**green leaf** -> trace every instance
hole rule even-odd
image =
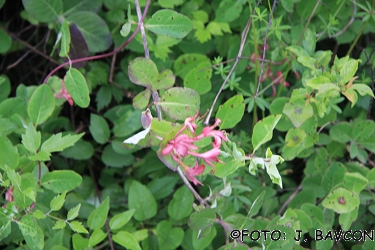
[[[356,194],[358,194],[366,187],[368,183],[368,179],[363,176],[359,173],[358,172],[352,173],[347,172],[346,174],[345,172],[343,183],[344,183],[343,186],[344,187],[348,190]]]
[[[64,15],[75,12],[85,10],[85,11],[98,12],[102,5],[102,0],[84,0],[80,1],[72,0],[64,0]]]
[[[96,229],[98,230],[94,230],[91,235],[89,241],[89,246],[93,247],[94,246],[95,246],[102,241],[107,237],[107,234],[102,231],[101,229]]]
[[[312,107],[310,103],[306,103],[303,99],[297,99],[287,103],[284,105],[283,112],[291,121],[296,128],[300,127],[304,122],[312,116],[314,112]]]
[[[344,214],[340,214],[339,219],[339,223],[341,227],[341,229],[346,231],[349,230],[353,222],[357,219],[358,215],[358,207],[349,213]]]
[[[25,222],[24,227],[27,222],[28,226],[33,227],[33,231],[35,231],[35,234],[28,234],[29,230],[29,228],[21,227],[19,222],[18,224],[25,239],[27,246],[31,248],[29,249],[36,250],[43,249],[44,247],[44,236],[43,232],[37,223],[30,218],[23,220],[24,216],[29,217],[29,215],[24,215],[21,220],[24,224]]]
[[[66,88],[70,94],[72,98],[77,105],[82,108],[86,108],[88,107],[90,103],[90,99],[88,87],[85,79],[83,75],[77,69],[73,68],[69,69],[65,76],[64,81]]]
[[[85,133],[77,134],[79,135],[74,135],[68,134],[62,137],[62,133],[58,133],[58,134],[53,135],[50,137],[42,144],[41,149],[42,150],[50,153],[55,152],[63,151],[65,149],[74,145],[84,134]]]
[[[346,170],[345,166],[341,163],[337,162],[335,162],[331,164],[324,175],[321,182],[322,187],[328,192],[332,190],[332,188],[343,181]]]
[[[298,57],[305,56],[309,56],[309,54],[305,49],[298,45],[292,45],[285,48],[294,54]]]
[[[141,248],[136,240],[133,235],[125,231],[121,231],[114,235],[113,236],[113,240],[118,244],[128,249],[135,250],[141,250]]]
[[[111,34],[107,25],[105,21],[96,14],[92,12],[88,11],[77,11],[67,16],[66,19],[71,22],[76,24],[78,28],[82,34],[88,46],[90,52],[93,53],[100,52],[104,51],[108,49],[112,43]]]
[[[65,20],[64,20],[61,26],[60,33],[61,31],[61,46],[59,54],[60,57],[67,57],[69,53],[70,49],[71,38],[69,28],[69,23]]]
[[[158,79],[159,73],[156,65],[152,60],[145,58],[141,57],[137,57],[137,58],[129,62],[128,71],[129,79],[132,83],[149,88],[152,90],[156,89],[155,88],[154,84]]]
[[[63,9],[63,4],[62,0],[22,0],[22,2],[27,12],[40,22],[51,22],[57,20]]]
[[[192,214],[191,215],[188,221],[188,225],[189,225],[191,229],[196,230],[201,230],[210,226],[216,221],[216,215],[213,209],[209,208],[207,208],[199,212],[195,212]]]
[[[178,221],[188,217],[190,215],[193,210],[193,206],[194,198],[192,194],[188,189],[186,186],[182,186],[174,193],[173,198],[169,203],[168,208],[168,213],[171,218]]]
[[[74,249],[81,250],[87,248],[89,243],[89,239],[88,238],[84,238],[79,234],[73,234],[72,239],[73,250]]]
[[[70,224],[69,225],[72,230],[77,233],[83,233],[88,234],[88,233],[87,229],[83,226],[81,221],[72,221],[68,223]]]
[[[26,129],[25,134],[22,134],[22,143],[30,152],[37,153],[35,152],[39,149],[41,142],[41,133],[38,131],[36,131],[35,127],[30,123]]]
[[[184,79],[184,87],[187,87],[193,89],[202,95],[203,94],[207,93],[211,88],[211,82],[210,80],[212,75],[212,71],[211,64],[207,62],[203,62],[199,64],[195,67],[195,68],[188,73]]]
[[[221,104],[216,115],[216,119],[220,119],[222,121],[219,125],[220,129],[226,129],[234,127],[234,126],[240,122],[244,114],[245,106],[244,100],[242,95],[240,94],[239,94],[232,97],[228,100],[222,105]]]
[[[220,162],[215,164],[216,170],[217,171],[213,174],[216,176],[220,178],[224,178],[235,172],[238,168],[245,165],[245,161],[243,161],[235,159],[232,159],[228,162],[220,163]]]
[[[182,38],[186,36],[193,28],[193,24],[189,18],[179,13],[172,10],[163,9],[156,12],[152,16],[149,20],[145,25],[145,28],[157,34],[169,36],[175,38]]]
[[[55,99],[52,91],[49,85],[45,84],[42,84],[35,90],[30,99],[27,109],[29,116],[34,124],[37,125],[41,124],[47,120],[51,115],[53,112],[55,108]]]
[[[0,30],[0,39],[2,42],[0,44],[0,54],[5,54],[11,47],[12,43],[12,39],[4,30]],[[2,101],[1,98],[0,101]],[[1,82],[0,84],[1,86]],[[1,93],[0,95],[1,97]]]
[[[216,11],[216,16],[215,20],[222,22],[231,22],[237,19],[241,14],[243,6],[243,2],[237,1],[233,2],[232,0],[225,0],[221,1],[219,6],[217,10]]]
[[[44,187],[56,193],[62,193],[66,191],[70,191],[74,189],[80,185],[82,181],[82,177],[78,174],[75,172],[71,170],[54,170],[54,171],[47,173],[42,176],[41,183]]]
[[[349,142],[351,140],[352,134],[352,126],[347,122],[342,122],[337,124],[331,128],[329,133],[331,138],[336,141],[343,143]]]
[[[343,66],[340,71],[340,78],[341,76],[340,84],[344,84],[348,82],[352,79],[356,72],[358,68],[358,60],[353,59],[349,59]]]
[[[107,145],[104,149],[101,158],[104,164],[109,165],[107,166],[115,167],[119,168],[125,166],[129,166],[135,162],[133,155],[123,155],[116,153],[111,145]]]
[[[101,144],[103,144],[107,142],[110,136],[110,130],[108,125],[106,121],[103,117],[91,113],[90,118],[90,124],[89,129],[95,141]]]
[[[131,23],[127,22],[122,26],[122,27],[120,31],[121,36],[126,37],[128,36],[131,30]]]
[[[195,90],[187,88],[174,87],[169,89],[161,96],[159,101],[157,104],[166,112],[168,116],[174,119],[180,120],[184,120],[188,117],[195,115],[197,111],[200,107],[200,96]]]
[[[20,230],[21,230],[23,236],[29,236],[33,237],[36,236],[37,232],[37,223],[33,220],[31,215],[23,215],[20,221],[16,221]]]
[[[17,167],[19,163],[19,156],[18,152],[17,147],[14,147],[7,137],[0,134],[0,151],[2,155],[7,156],[5,157],[0,157],[0,168],[4,169],[5,165],[12,169],[18,168]]]
[[[368,186],[372,188],[375,188],[375,168],[372,168],[368,173],[366,177],[368,180],[369,181]]]
[[[64,156],[64,157],[71,158],[78,160],[85,160],[89,159],[93,156],[94,152],[94,149],[92,145],[88,142],[81,139],[71,147],[70,147],[66,149],[60,154]]]
[[[257,214],[262,206],[264,197],[267,191],[263,190],[254,201],[251,206],[247,216],[247,218],[251,218]],[[244,222],[241,227],[242,230],[244,228],[245,222]]]
[[[158,78],[158,79],[154,85],[156,89],[168,89],[172,87],[175,83],[176,77],[174,76],[172,71],[168,69],[166,69],[159,73]]]
[[[164,8],[168,8],[173,9],[175,5],[176,6],[183,4],[185,0],[158,0],[159,5]]]
[[[55,196],[51,201],[50,204],[50,209],[53,211],[59,211],[62,207],[63,206],[65,201],[66,191],[64,192],[60,195]]]
[[[375,98],[374,94],[371,88],[368,86],[364,84],[353,84],[350,88],[350,89],[355,90],[362,96],[369,95],[374,98]]]
[[[143,110],[148,106],[151,95],[151,90],[148,88],[143,91],[139,92],[133,99],[133,106],[134,108],[139,110]]]
[[[147,219],[149,219],[155,216],[157,212],[157,204],[152,194],[148,188],[137,181],[133,180],[129,188],[128,203],[130,209],[135,209],[134,218],[139,221],[143,221]]]
[[[302,42],[303,48],[310,54],[308,55],[313,55],[315,51],[316,43],[316,33],[311,30],[312,29],[307,28],[304,34],[304,38]]]
[[[330,209],[334,211],[339,214],[343,214],[351,212],[359,206],[359,199],[357,195],[355,195],[346,189],[344,188],[337,188],[328,194],[328,196],[324,199],[322,203],[323,207]]]
[[[280,119],[282,115],[271,115],[267,117],[257,122],[257,123],[254,127],[252,138],[253,152],[255,152],[260,146],[269,141],[272,139],[273,131],[276,125]]]
[[[78,204],[78,205],[74,207],[69,210],[67,216],[67,220],[72,220],[76,218],[78,216],[80,208],[81,208],[81,203]]]
[[[296,60],[304,66],[310,69],[314,70],[316,69],[314,63],[315,65],[316,59],[313,58],[309,56],[299,56]]]
[[[210,59],[206,56],[201,54],[182,54],[182,55],[178,57],[174,63],[175,75],[180,77],[184,79],[188,73],[192,70],[200,63],[205,62],[210,63]]]
[[[99,229],[104,226],[108,216],[109,206],[109,197],[108,197],[93,211],[92,211],[88,218],[87,223],[88,227],[92,230]]]
[[[34,218],[38,219],[42,219],[46,218],[46,215],[40,210],[38,209],[34,211],[33,216]]]
[[[123,212],[112,217],[110,221],[109,222],[109,226],[111,230],[117,230],[121,228],[128,222],[129,222],[133,215],[134,215],[135,209],[130,209],[130,210]]]
[[[217,234],[216,228],[214,227],[210,227],[197,232],[196,230],[192,231],[193,230],[188,230],[186,235],[190,232],[188,231],[192,232],[190,237],[192,240],[193,241],[192,243],[193,247],[189,249],[206,249],[211,245],[215,238]],[[237,248],[233,248],[231,249],[235,249]]]
[[[175,249],[181,244],[184,237],[184,231],[180,228],[172,228],[172,224],[169,222],[165,220],[161,221],[156,227],[156,231],[158,238],[159,245],[159,249]]]

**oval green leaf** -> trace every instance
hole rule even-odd
[[[128,232],[124,231],[120,231],[115,235],[113,236],[113,240],[120,245],[128,249],[137,250],[141,250],[141,248],[136,240],[133,235]]]
[[[155,216],[157,212],[157,204],[152,194],[148,188],[137,181],[134,180],[131,184],[129,189],[128,204],[130,209],[135,209],[134,218],[139,221],[143,221],[147,219],[151,218]]]
[[[166,112],[168,116],[174,119],[181,120],[185,120],[187,117],[195,115],[200,106],[200,96],[195,90],[187,88],[182,88],[177,87],[168,89],[161,97],[160,100],[157,104]]]
[[[328,194],[328,196],[324,199],[322,203],[323,207],[330,209],[334,211],[339,214],[343,214],[348,213],[352,211],[357,207],[359,206],[359,200],[358,196],[352,193],[346,189],[344,188],[338,188]]]
[[[55,108],[55,100],[54,95],[49,85],[43,84],[42,84],[35,90],[30,99],[27,109],[28,114],[32,121],[35,125],[41,124],[47,120],[50,117],[53,112]]]
[[[253,151],[254,152],[263,144],[271,140],[272,139],[273,131],[276,125],[280,119],[282,115],[278,114],[280,115],[271,115],[257,122],[257,123],[254,127],[253,133],[252,137]]]
[[[22,0],[22,2],[27,12],[36,19],[41,22],[50,22],[58,19],[59,16],[62,12],[63,8],[63,4],[62,0]]]
[[[193,89],[199,93],[200,94],[204,94],[211,90],[211,82],[210,80],[212,75],[212,71],[211,64],[208,62],[202,62],[187,74],[184,80],[184,86]]]
[[[108,197],[93,211],[92,211],[88,218],[87,223],[88,227],[92,230],[100,229],[105,223],[108,216],[109,206],[109,197]]]
[[[85,108],[89,106],[90,102],[89,90],[86,81],[84,77],[77,69],[71,68],[66,74],[64,81],[66,88],[72,97],[75,103],[80,107]]]
[[[216,117],[216,119],[220,118],[221,122],[219,126],[220,128],[221,129],[226,129],[234,127],[236,124],[240,122],[244,114],[245,106],[244,100],[242,95],[240,94],[239,94],[232,97],[219,107]]]
[[[313,115],[313,109],[311,105],[312,104],[307,103],[302,99],[298,99],[287,103],[284,105],[283,112],[286,116],[288,116],[291,121],[296,128],[300,127],[305,121]]]
[[[172,10],[163,9],[156,12],[145,25],[145,28],[157,34],[169,36],[175,38],[182,38],[186,36],[193,28],[193,24],[191,20],[186,16]]]
[[[95,141],[101,144],[103,144],[107,142],[110,136],[110,130],[108,124],[104,118],[100,116],[93,114],[91,114],[90,119],[90,124],[89,129]]]
[[[155,89],[153,84],[157,81],[158,77],[158,70],[156,64],[151,60],[146,58],[140,57],[139,57],[131,61],[130,62],[128,68],[128,74],[130,81],[137,85],[143,86],[151,89]]]
[[[46,188],[56,193],[62,193],[65,191],[70,191],[76,188],[80,185],[82,181],[82,177],[80,175],[73,171],[69,170],[57,170],[44,174],[41,180],[41,184]]]

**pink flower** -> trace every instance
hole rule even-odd
[[[203,161],[209,165],[213,168],[212,173],[215,173],[216,169],[212,162],[220,162],[218,158],[221,152],[219,148],[215,148],[203,153],[198,153],[189,151],[188,154],[203,159]]]
[[[64,81],[62,81],[62,89],[61,87],[60,93],[56,94],[54,94],[54,97],[57,98],[65,98],[72,107],[74,103],[74,102],[71,96],[67,90],[65,86]]]
[[[199,165],[198,166],[198,162],[196,160],[195,166],[192,168],[185,169],[185,173],[186,177],[196,185],[200,184],[201,185],[203,186],[203,184],[198,181],[195,177],[203,173],[205,169],[205,166],[203,164]]]
[[[213,174],[216,170],[213,162],[220,162],[218,158],[220,154],[220,149],[222,140],[227,141],[227,139],[223,132],[215,129],[221,122],[219,118],[212,126],[208,126],[203,129],[200,135],[196,136],[196,131],[197,126],[195,122],[198,116],[198,111],[195,116],[186,118],[184,125],[175,135],[174,139],[168,141],[168,143],[162,151],[162,155],[166,156],[169,154],[179,165],[183,167],[186,175],[196,186],[198,182],[194,176],[201,174],[204,170],[204,165],[198,166],[197,161],[193,168],[186,166],[182,160],[182,159],[188,155],[196,157],[201,158],[204,162],[212,167],[212,172]],[[213,137],[212,149],[205,152],[201,153],[196,152],[199,148],[193,143],[207,137]],[[189,134],[179,134],[187,128],[193,133],[193,137],[189,132]]]
[[[178,158],[183,157],[185,157],[189,150],[196,150],[199,148],[192,143],[196,141],[196,140],[192,138],[188,137],[190,136],[186,134],[182,134],[177,136],[174,140],[170,140],[166,147],[162,150],[162,154],[165,155],[170,154]]]

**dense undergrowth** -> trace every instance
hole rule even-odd
[[[0,247],[7,249],[196,249],[374,249],[375,202],[375,112],[373,106],[374,91],[375,1],[326,0],[320,1],[190,0],[127,1],[121,0],[0,0],[0,202]]]

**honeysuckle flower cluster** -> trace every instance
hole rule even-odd
[[[186,118],[184,125],[175,135],[173,139],[168,141],[168,143],[162,151],[163,156],[169,155],[183,168],[186,176],[191,181],[196,185],[203,185],[195,177],[203,173],[206,165],[197,163],[199,158],[203,160],[207,164],[212,167],[212,174],[217,170],[212,162],[220,162],[219,157],[222,140],[227,141],[227,139],[223,131],[214,129],[222,122],[219,118],[212,126],[206,126],[198,136],[196,133],[197,126],[195,122],[198,116],[198,111],[195,116]],[[194,143],[206,137],[213,137],[212,149],[202,153],[196,152],[199,148]],[[183,162],[183,158],[189,155],[195,157],[196,157],[194,167],[189,167]],[[190,130],[191,134],[183,133],[186,129]]]

